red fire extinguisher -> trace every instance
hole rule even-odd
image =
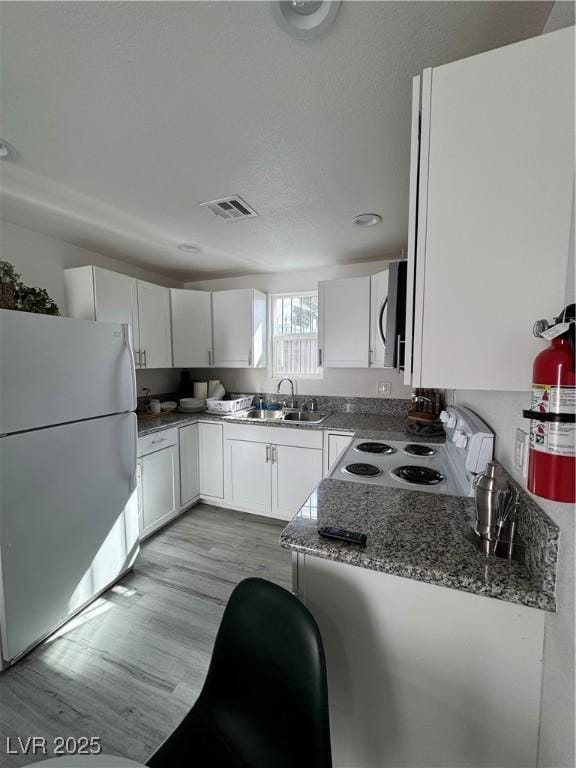
[[[531,409],[523,411],[523,415],[531,420],[528,477],[528,489],[534,494],[552,500],[572,503],[576,501],[576,412],[575,329],[575,304],[567,306],[551,327],[545,320],[536,322],[534,334],[550,341],[548,348],[539,353],[534,360]]]

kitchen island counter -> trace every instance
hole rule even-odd
[[[549,611],[555,611],[555,579],[558,530],[548,518],[540,519],[539,542],[532,541],[532,547],[539,547],[540,569],[517,562],[494,557],[486,558],[464,536],[464,530],[472,510],[473,500],[469,498],[397,489],[334,479],[324,479],[299,512],[282,532],[280,541],[283,546],[296,552],[441,586]],[[368,534],[367,547],[360,547],[320,537],[316,531],[325,524]]]

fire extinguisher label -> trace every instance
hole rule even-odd
[[[576,456],[576,423],[544,422],[533,419],[531,423],[530,436],[530,446],[534,450],[552,454],[570,457]],[[533,384],[531,410],[543,413],[574,413],[576,406],[576,388],[572,387]]]

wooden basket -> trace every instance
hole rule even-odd
[[[15,305],[15,294],[13,285],[0,283],[0,309],[14,309]]]

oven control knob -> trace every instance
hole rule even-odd
[[[454,441],[455,445],[459,448],[466,448],[468,440],[468,438],[465,433],[459,430],[454,433]]]
[[[440,414],[440,421],[443,423],[447,423],[449,419],[449,414],[446,410],[442,410]]]
[[[447,427],[449,428],[453,428],[456,426],[457,420],[455,416],[451,415],[450,415],[447,422]]]

